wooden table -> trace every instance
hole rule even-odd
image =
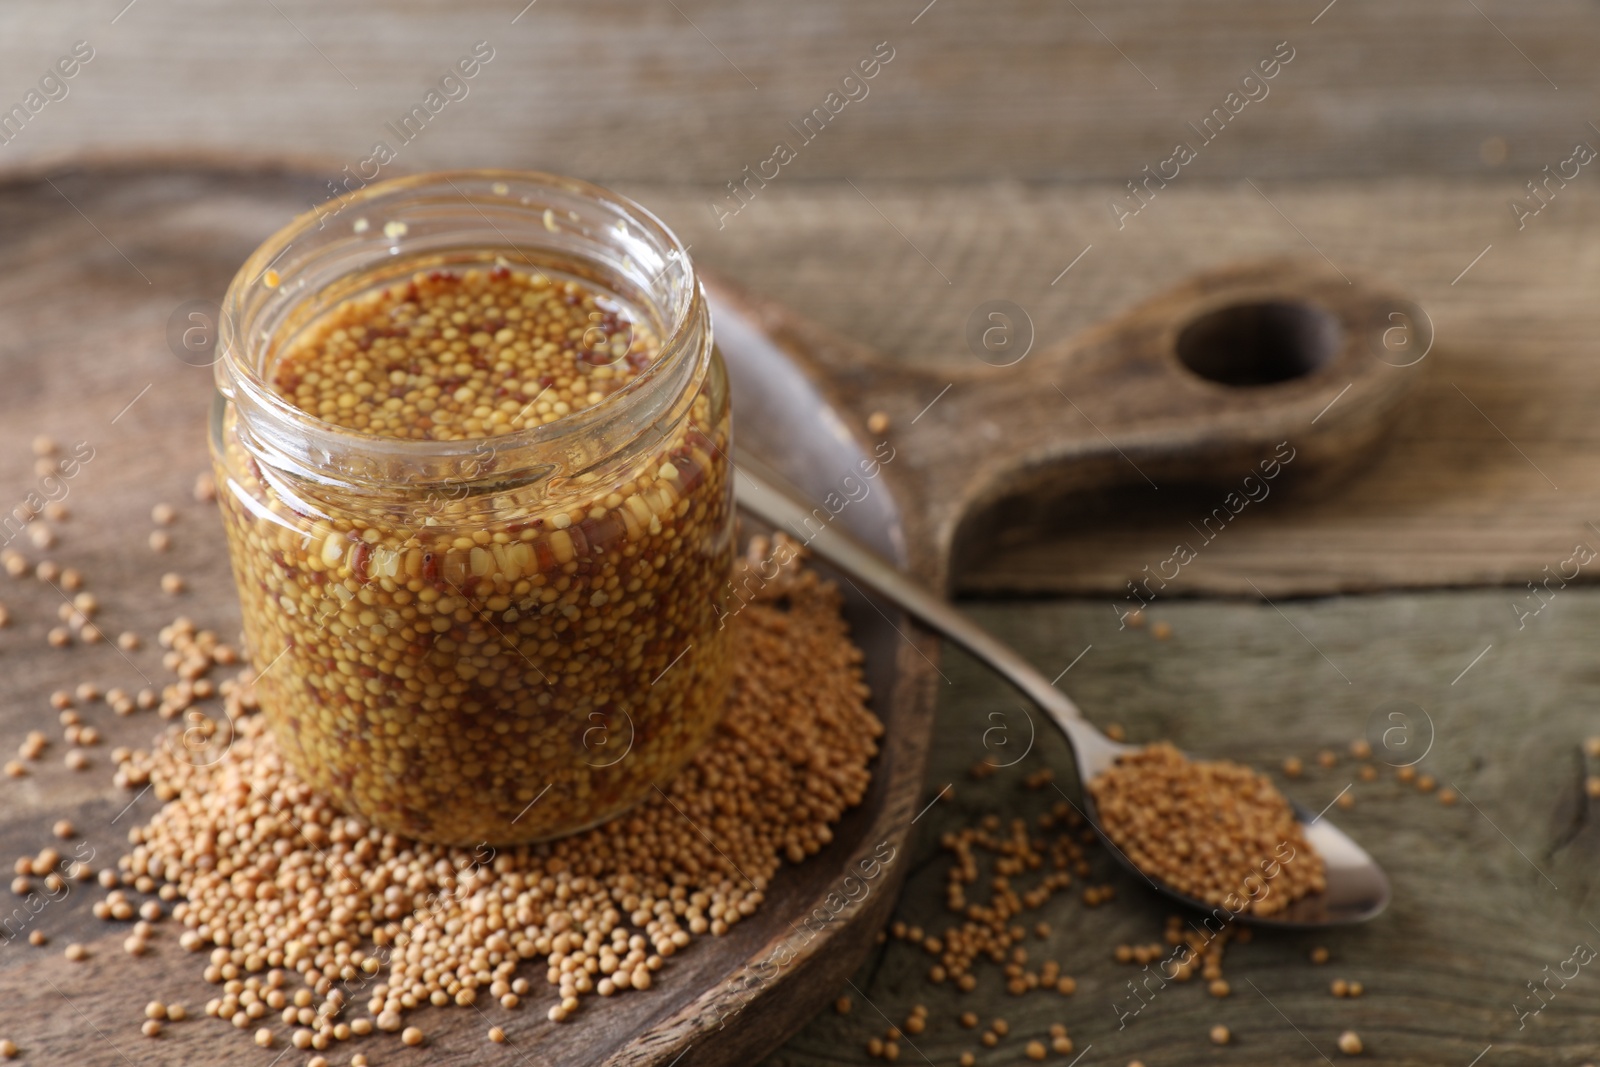
[[[330,177],[357,161],[477,40],[491,41],[495,59],[399,154],[394,170],[453,165],[539,166],[608,181],[653,207],[691,243],[697,260],[895,359],[947,371],[954,388],[980,388],[984,373],[962,336],[979,302],[1007,298],[1029,311],[1041,344],[1084,327],[1205,265],[1258,255],[1302,254],[1409,289],[1433,318],[1426,378],[1386,454],[1361,478],[1307,497],[1270,499],[1206,550],[1149,614],[1173,625],[1169,642],[1117,627],[1111,605],[1127,577],[1160,558],[1208,499],[1172,487],[1065,505],[1030,519],[1049,535],[995,536],[954,577],[983,618],[1053,676],[1084,652],[1062,682],[1097,720],[1263,766],[1346,746],[1389,701],[1410,701],[1431,716],[1434,745],[1422,766],[1464,796],[1450,809],[1385,775],[1339,815],[1394,875],[1396,903],[1373,925],[1324,937],[1262,938],[1229,951],[1230,998],[1215,1002],[1196,985],[1169,988],[1121,1030],[1114,1008],[1133,972],[1110,959],[1115,944],[1158,938],[1165,909],[1124,878],[1116,902],[1090,911],[1063,895],[1040,913],[1056,932],[1040,945],[1080,980],[1075,998],[1009,997],[991,974],[965,999],[925,982],[926,956],[893,942],[857,976],[854,1012],[819,1016],[770,1063],[865,1062],[865,1040],[921,1001],[933,1020],[916,1049],[941,1066],[971,1047],[988,1063],[1022,1062],[1023,1041],[1063,1021],[1089,1064],[1316,1063],[1344,1028],[1360,1031],[1376,1063],[1576,1064],[1600,1052],[1600,1010],[1586,968],[1533,1017],[1528,989],[1600,936],[1586,759],[1600,600],[1583,573],[1540,611],[1526,586],[1600,538],[1600,384],[1592,244],[1600,203],[1586,165],[1534,215],[1527,185],[1600,138],[1589,123],[1600,18],[1580,4],[1309,2],[971,5],[960,0],[784,9],[614,2],[314,7],[281,3],[235,10],[156,0],[92,11],[26,0],[0,10],[0,103],[21,99],[29,80],[85,39],[96,57],[0,151],[0,163],[22,168],[92,152],[204,151],[227,159],[315,157]],[[939,834],[985,812],[1031,813],[1055,794],[1019,788],[1021,775],[1047,764],[1075,796],[1063,748],[1045,732],[1022,764],[980,782],[967,778],[997,709],[1022,722],[1010,693],[953,653],[928,798],[950,782],[955,796],[926,817],[900,917],[936,930],[944,923]],[[48,426],[0,425],[0,486],[27,482],[26,440],[42,428],[65,439],[122,404],[105,378],[62,382],[38,354],[77,341],[72,322],[29,317],[19,289],[0,349],[6,389],[41,398],[83,394]],[[1248,105],[1121,229],[1110,205],[1283,40],[1296,50],[1264,99]],[[732,218],[708,208],[881,40],[896,50],[870,87]],[[113,429],[173,457],[169,475],[136,494],[180,497],[199,464],[198,427],[172,427],[137,408]],[[109,355],[181,374],[165,353],[165,314],[150,314],[98,342]],[[7,738],[41,707],[50,682],[24,655],[5,649]],[[105,274],[140,289],[138,232],[98,232],[86,217],[78,236]],[[180,541],[186,571],[224,581],[220,546],[193,521]],[[1291,785],[1307,806],[1328,804],[1354,777],[1348,759]],[[42,820],[56,803],[97,800],[87,779],[61,775],[24,801]],[[1009,1019],[1013,1036],[990,1052],[950,1020],[965,1008]],[[111,508],[118,489],[90,468],[82,509]],[[68,217],[81,191],[68,174],[41,215]],[[1334,976],[1366,984],[1359,1001],[1328,996]],[[0,242],[29,240],[24,219],[0,222]],[[1217,1021],[1234,1031],[1228,1050],[1205,1039]],[[112,608],[139,623],[146,608],[133,596]],[[222,264],[195,265],[195,298],[205,283]],[[1305,962],[1314,943],[1333,952],[1326,968]]]

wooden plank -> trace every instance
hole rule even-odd
[[[985,299],[1007,298],[1029,313],[1040,347],[1080,331],[1219,260],[1321,253],[1350,276],[1381,279],[1413,295],[1432,319],[1437,343],[1415,369],[1425,372],[1388,448],[1365,475],[1307,496],[1269,498],[1201,550],[1163,595],[1252,594],[1251,582],[1272,597],[1392,588],[1528,582],[1569,556],[1580,539],[1600,550],[1599,515],[1591,504],[1600,485],[1593,412],[1600,403],[1600,315],[1589,288],[1592,253],[1581,238],[1600,221],[1600,192],[1574,182],[1519,231],[1509,203],[1519,190],[1512,183],[1399,180],[1283,186],[1237,183],[1173,184],[1120,232],[1102,210],[1112,188],[862,186],[872,202],[850,188],[775,186],[719,231],[695,194],[629,185],[683,233],[702,262],[929,379],[926,397],[890,411],[903,427],[945,382],[972,389],[1017,371],[987,367],[967,349],[966,320]],[[1129,579],[1162,562],[1222,498],[1217,488],[1150,490],[1130,470],[1127,495],[1063,503],[1034,517],[1050,534],[994,532],[993,553],[955,576],[960,588],[976,593],[1120,595]],[[983,427],[945,425],[984,448]],[[1248,472],[1218,471],[1223,482]]]
[[[1329,813],[1385,866],[1396,889],[1390,910],[1368,925],[1320,934],[1275,934],[1228,947],[1223,967],[1232,995],[1213,1000],[1198,981],[1149,987],[1148,1004],[1119,1027],[1141,969],[1113,961],[1115,945],[1159,941],[1168,906],[1099,853],[1091,877],[1016,920],[1029,929],[1042,918],[1053,928],[1046,939],[1029,938],[1030,967],[1054,958],[1079,982],[1075,996],[1006,994],[998,967],[984,961],[977,991],[964,995],[927,981],[928,954],[903,942],[889,942],[857,973],[852,1014],[822,1013],[766,1063],[770,1067],[866,1062],[864,1044],[887,1027],[875,1007],[900,1024],[915,1002],[929,1007],[929,1028],[901,1049],[901,1062],[955,1063],[962,1050],[976,1051],[979,1063],[1024,1063],[1023,1044],[1062,1022],[1087,1063],[1274,1065],[1347,1061],[1333,1047],[1343,1029],[1359,1032],[1372,1062],[1408,1067],[1474,1063],[1512,1065],[1588,1062],[1600,1037],[1592,974],[1550,982],[1543,1011],[1518,1020],[1540,1004],[1526,987],[1562,970],[1579,942],[1600,950],[1593,906],[1597,890],[1597,802],[1584,797],[1583,776],[1600,771],[1581,751],[1600,692],[1591,639],[1600,623],[1600,591],[1565,590],[1521,633],[1509,621],[1510,590],[1344,597],[1284,607],[1193,602],[1166,605],[1159,614],[1174,626],[1169,642],[1124,630],[1095,602],[975,604],[975,615],[1052,676],[1092,645],[1061,682],[1096,723],[1124,723],[1132,740],[1170,739],[1193,753],[1239,760],[1271,771],[1291,796],[1316,811],[1351,784],[1355,807]],[[921,821],[908,884],[894,917],[938,935],[954,918],[941,906],[947,861],[938,838],[989,814],[1030,817],[1062,799],[1052,788],[1026,790],[1022,778],[1048,766],[1067,795],[1077,796],[1064,744],[1042,726],[1029,758],[980,782],[968,777],[971,764],[1015,760],[991,730],[1002,724],[1017,744],[1028,739],[1027,718],[987,672],[951,652],[926,793],[951,783],[953,796]],[[1368,729],[1375,712],[1396,700],[1411,701],[1431,718],[1432,750],[1416,767],[1470,797],[1450,808],[1398,781],[1390,764],[1412,759]],[[954,1021],[965,1010],[1010,1022],[1010,1036],[991,1052]],[[1379,779],[1362,782],[1345,746],[1365,733],[1377,741]],[[1105,879],[1118,889],[1112,904],[1086,909],[1076,891]],[[1406,737],[1417,755],[1429,739],[1428,720],[1413,710]],[[1328,991],[1334,977],[1363,982],[1364,997],[1336,1000]],[[1301,756],[1309,768],[1297,782],[1275,773],[1285,755]],[[1217,1050],[1207,1036],[1218,1022],[1231,1028],[1233,1045]],[[1321,770],[1312,758],[1323,747],[1340,753],[1338,766]],[[1326,967],[1307,962],[1316,944],[1331,949]],[[969,899],[987,899],[985,870]],[[1492,650],[1452,683],[1491,642]],[[1013,879],[1020,892],[1034,876]]]
[[[2,152],[10,161],[92,151],[211,150],[229,155],[326,156],[329,177],[367,157],[377,139],[389,140],[412,170],[493,163],[620,180],[722,184],[759,161],[881,40],[896,48],[893,62],[789,168],[796,179],[1124,181],[1163,159],[1280,40],[1296,51],[1261,103],[1249,105],[1193,166],[1205,177],[1303,178],[1404,173],[1475,174],[1501,167],[1518,176],[1564,157],[1573,137],[1589,137],[1583,103],[1600,85],[1589,56],[1600,44],[1600,19],[1580,0],[1546,3],[1350,0],[1082,3],[1074,7],[1031,0],[979,4],[920,0],[864,5],[838,0],[787,6],[542,1],[317,5],[303,1],[223,7],[194,0],[108,4],[105,9],[22,0],[0,10],[0,100],[8,109],[79,39],[96,49],[64,100],[47,104]],[[413,141],[401,147],[387,131],[480,39],[495,49],[495,59]]]

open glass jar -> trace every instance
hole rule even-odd
[[[725,706],[731,670],[722,614],[733,547],[728,389],[700,283],[679,240],[640,205],[590,184],[540,174],[460,171],[377,183],[300,218],[267,241],[238,272],[224,301],[210,445],[261,707],[284,755],[301,779],[380,828],[435,843],[514,845],[570,832],[615,816],[672,776],[709,737]]]

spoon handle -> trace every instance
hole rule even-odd
[[[1078,707],[1025,659],[943,600],[832,524],[809,536],[808,548],[851,578],[861,581],[992,668],[1044,710],[1076,741],[1087,725]],[[813,510],[798,502],[794,493],[780,487],[779,476],[745,454],[736,463],[735,494],[739,505],[783,532],[808,531]]]

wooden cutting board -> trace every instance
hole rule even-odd
[[[739,447],[764,455],[818,504],[819,521],[835,521],[939,587],[955,558],[983,551],[999,530],[1021,530],[1066,496],[1123,485],[1202,486],[1217,496],[1221,524],[1263,485],[1293,493],[1344,477],[1380,445],[1417,373],[1414,354],[1429,343],[1422,314],[1406,300],[1295,261],[1225,269],[1194,280],[1070,341],[1021,351],[1015,309],[999,304],[977,320],[968,342],[989,370],[955,383],[882,364],[867,350],[770,304],[715,285],[718,332],[733,373]],[[47,695],[83,680],[135,689],[160,676],[153,634],[179,611],[225,634],[237,629],[237,608],[216,515],[189,495],[202,468],[211,372],[181,336],[213,310],[235,268],[262,239],[322,194],[321,181],[293,171],[172,163],[60,167],[0,183],[0,225],[9,255],[0,267],[0,491],[21,500],[36,480],[28,442],[37,433],[93,445],[94,457],[69,484],[59,546],[26,552],[80,568],[101,601],[104,630],[141,632],[147,648],[127,655],[107,645],[54,654],[44,643],[58,599],[41,583],[0,584],[15,621],[0,636],[0,736],[9,744],[53,721]],[[872,891],[815,935],[790,922],[823,902],[846,869],[887,848],[903,856],[908,832],[928,801],[922,785],[938,673],[935,642],[856,594],[848,608],[887,734],[872,790],[822,854],[781,874],[757,917],[675,959],[663,982],[557,1027],[532,1010],[512,1017],[508,1046],[487,1046],[478,1016],[452,1009],[419,1012],[430,1041],[426,1054],[388,1050],[383,1056],[430,1063],[745,1064],[771,1048],[828,1000],[880,930],[906,869],[891,862]],[[142,1006],[153,994],[198,1008],[212,993],[169,925],[142,961],[121,953],[122,931],[88,915],[96,890],[80,889],[33,920],[53,941],[45,951],[0,941],[0,1017],[34,1062],[143,1063],[159,1057],[137,1031]],[[90,773],[73,773],[49,758],[36,775],[1,786],[0,855],[30,854],[45,846],[52,821],[69,816],[103,864],[119,853],[126,830],[156,804],[111,788],[103,747]],[[169,1029],[158,1047],[161,1062],[233,1059],[243,1037],[205,1019]],[[150,505],[163,499],[181,510],[169,556],[144,547]],[[98,721],[108,744],[146,745],[158,724],[149,716]],[[862,495],[851,473],[886,446],[881,485]],[[167,569],[183,573],[191,590],[177,599],[160,593],[156,579]],[[751,981],[750,963],[793,952],[777,976]],[[57,950],[71,940],[90,946],[88,963],[67,963]],[[871,413],[894,412],[887,430],[868,430]]]

